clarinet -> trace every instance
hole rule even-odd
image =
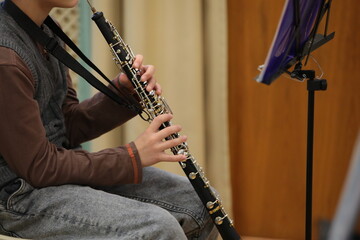
[[[96,24],[109,45],[116,64],[120,69],[130,80],[139,99],[143,110],[139,115],[144,121],[151,122],[157,116],[167,113],[173,114],[170,108],[162,96],[156,95],[154,90],[149,92],[146,90],[147,82],[140,82],[140,70],[132,67],[135,57],[130,47],[123,40],[116,29],[104,16],[102,12],[99,12],[88,2],[93,13],[92,19]],[[186,160],[179,162],[182,168],[211,217],[223,239],[241,239],[233,225],[233,222],[225,211],[219,196],[215,193],[211,186],[209,181],[205,176],[204,172],[190,152],[186,142],[171,148],[171,152],[176,155],[181,154],[187,156]],[[169,135],[165,140],[175,139],[179,137],[179,133]],[[164,122],[160,128],[162,129],[171,126],[171,122]]]

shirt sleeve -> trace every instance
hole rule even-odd
[[[75,89],[73,87],[71,79],[67,71],[67,79],[68,89],[66,98],[63,105],[63,113],[64,113],[67,131],[67,136],[70,142],[70,146],[77,146],[83,142],[93,139],[111,130],[127,121],[135,116],[136,113],[127,108],[115,102],[101,92],[99,92],[92,97],[79,103]],[[130,94],[126,97],[132,97]],[[109,87],[113,90],[112,86]]]
[[[10,167],[19,177],[23,178],[35,187],[41,187],[66,184],[80,184],[94,186],[105,186],[109,185],[141,182],[142,174],[142,169],[139,155],[133,142],[127,145],[114,148],[105,149],[101,151],[92,153],[82,150],[70,150],[57,147],[48,140],[40,116],[40,111],[37,102],[34,98],[34,80],[27,66],[14,51],[0,46],[0,152]],[[93,101],[100,97],[96,96]],[[115,122],[119,123],[117,118]]]

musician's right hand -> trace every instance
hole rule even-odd
[[[186,141],[188,137],[184,136],[180,136],[172,140],[164,141],[162,140],[170,135],[178,132],[181,130],[181,126],[177,125],[173,125],[160,130],[159,129],[162,123],[169,121],[173,118],[171,114],[164,114],[156,117],[149,126],[134,142],[136,146],[141,159],[142,167],[150,166],[159,162],[177,162],[182,161],[186,159],[186,155],[173,155],[164,151],[178,145]]]

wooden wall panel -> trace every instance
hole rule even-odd
[[[230,143],[234,204],[234,218],[237,229],[244,235],[271,237],[291,239],[304,239],[305,217],[305,182],[307,99],[306,83],[299,83],[282,76],[270,86],[260,84],[253,80],[257,73],[257,66],[263,63],[270,45],[285,1],[279,0],[268,1],[262,0],[228,0],[229,32],[229,97]],[[358,43],[360,36],[358,29],[360,25],[359,6],[357,0],[345,0],[343,1],[333,1],[329,31],[335,31],[336,35],[334,39],[313,54],[325,72],[324,78],[328,79],[328,91],[316,92],[315,121],[314,170],[314,188],[313,217],[314,239],[317,239],[319,221],[332,219],[352,152],[354,142],[360,127],[360,78],[358,72],[360,68],[360,48]],[[314,69],[320,74],[317,65],[312,62],[305,68]]]

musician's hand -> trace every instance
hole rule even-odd
[[[155,69],[153,65],[143,65],[143,56],[141,55],[136,55],[135,60],[133,64],[133,68],[136,68],[140,70],[141,76],[141,81],[145,82],[146,81],[148,85],[147,86],[146,90],[150,92],[152,90],[154,90],[157,95],[161,95],[162,91],[161,87],[156,81],[155,76],[154,78],[155,70]],[[121,73],[119,77],[120,84],[125,86],[129,89],[132,89],[132,86],[129,80],[125,74]]]
[[[173,116],[169,114],[164,114],[156,117],[145,131],[134,141],[139,153],[143,167],[149,166],[159,162],[176,162],[185,160],[187,156],[181,155],[174,155],[166,153],[165,154],[165,150],[169,149],[182,143],[186,141],[187,137],[185,136],[181,136],[175,139],[164,141],[162,140],[172,134],[179,132],[182,128],[178,125],[173,125],[160,130],[159,129],[162,123],[169,121]]]

